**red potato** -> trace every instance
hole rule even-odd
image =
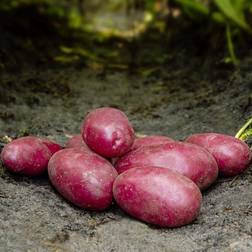
[[[170,142],[174,141],[176,141],[170,138],[165,136],[153,135],[148,135],[150,136],[144,135],[136,134],[135,139],[132,146],[131,147],[128,152],[135,150],[142,147],[158,145],[163,144]],[[111,162],[114,166],[116,162],[120,157],[114,157],[116,158],[113,158],[112,157]]]
[[[190,223],[198,216],[200,209],[202,198],[201,192],[193,182],[180,174],[164,168],[149,166],[139,168],[134,168],[126,171],[118,176],[115,180],[113,187],[113,195],[118,205],[126,212],[136,218],[145,222],[153,224],[162,227],[179,227]]]
[[[94,151],[102,156],[110,158],[113,157],[121,156],[127,152],[130,148],[133,143],[134,139],[134,131],[127,118],[125,114],[121,111],[117,109],[105,107],[103,108],[99,108],[92,111],[87,115],[83,123],[82,130],[82,135],[84,140],[89,147]]]
[[[115,167],[119,174],[127,170],[135,167],[152,166],[156,166],[166,168],[178,172],[187,177],[197,184],[200,189],[203,190],[209,187],[216,179],[218,175],[218,167],[216,162],[212,155],[204,149],[196,145],[174,141],[172,142],[160,145],[143,147],[136,150],[128,153],[116,162]]]
[[[63,147],[59,145],[59,144],[49,139],[45,138],[41,138],[42,143],[45,144],[50,151],[52,155],[58,151],[62,149],[63,149]]]
[[[226,135],[214,133],[203,133],[201,134],[195,134],[189,137],[184,141],[191,143],[196,144],[203,147],[207,150],[213,155],[217,162],[219,169],[221,175],[226,176],[234,176],[239,174],[243,172],[248,166],[250,162],[251,158],[251,152],[247,144],[240,140],[234,137]]]
[[[76,149],[85,148],[83,149],[91,151],[90,149],[84,141],[81,134],[77,134],[79,135],[75,135],[67,141],[66,146],[66,148],[78,148]]]
[[[29,176],[36,176],[41,174],[45,172],[47,168],[48,162],[52,154],[48,148],[39,138],[31,136],[27,136],[14,140],[8,144],[4,147],[1,153],[1,160],[8,170],[14,173],[20,173]]]
[[[89,151],[81,151],[71,148],[60,151],[54,154],[52,158],[50,159],[48,167],[48,172],[50,180],[53,185],[62,196],[77,206],[85,209],[101,211],[107,208],[111,205],[113,197],[112,190],[113,181],[117,175],[116,171],[109,162],[96,154]]]
[[[130,151],[132,151],[141,147],[157,145],[164,144],[169,142],[176,141],[166,136],[154,135],[150,135],[148,136],[140,137],[136,137],[133,144],[130,149]]]

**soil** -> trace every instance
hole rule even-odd
[[[189,50],[180,47],[170,53],[169,59],[163,66],[156,69],[146,76],[141,74],[134,74],[122,71],[91,69],[80,64],[61,66],[50,63],[36,64],[31,60],[26,64],[14,58],[10,57],[11,50],[6,48],[10,62],[6,65],[15,67],[5,68],[0,75],[0,135],[15,137],[28,134],[46,136],[63,144],[69,135],[79,132],[80,124],[87,111],[102,106],[112,106],[124,110],[132,122],[136,131],[147,134],[162,134],[181,140],[192,133],[214,131],[233,135],[251,114],[252,108],[252,50],[248,51],[238,68],[226,67],[210,55],[210,59],[194,54]],[[208,190],[203,193],[204,197],[200,215],[194,223],[180,228],[172,229],[159,229],[133,219],[119,209],[115,204],[107,211],[100,213],[86,211],[77,208],[65,201],[51,186],[46,175],[44,177],[31,179],[10,174],[2,166],[0,176],[0,251],[51,251],[55,252],[68,251],[147,251],[187,251],[252,251],[252,172],[251,167],[243,174],[234,178],[221,178]],[[20,62],[20,67],[16,66]]]

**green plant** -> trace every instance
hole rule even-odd
[[[215,31],[218,27],[222,27],[225,32],[223,33],[226,39],[226,46],[228,53],[224,60],[227,63],[238,64],[239,61],[236,55],[235,42],[243,33],[247,36],[252,36],[252,26],[251,22],[252,8],[252,0],[129,0],[125,1],[117,0],[112,0],[105,2],[101,0],[97,1],[96,8],[101,9],[100,13],[104,14],[103,9],[104,5],[111,7],[112,14],[118,15],[117,10],[125,8],[141,10],[143,15],[139,22],[133,22],[135,28],[129,31],[121,29],[113,29],[113,25],[105,30],[95,23],[89,22],[88,18],[93,15],[95,20],[98,15],[92,12],[89,8],[89,1],[83,0],[0,0],[0,11],[9,11],[29,5],[36,6],[38,11],[48,16],[52,19],[56,18],[67,21],[62,23],[68,23],[68,28],[90,34],[89,36],[95,36],[99,41],[103,41],[108,38],[117,37],[128,40],[132,40],[132,37],[138,37],[141,33],[145,32],[150,25],[154,24],[158,27],[164,27],[165,19],[165,15],[161,15],[164,19],[160,20],[160,12],[166,13],[170,11],[169,7],[175,5],[179,12],[180,17],[187,17],[186,22],[199,22],[206,25],[210,24],[212,28],[211,32],[214,36]],[[103,15],[109,20],[110,17]],[[130,20],[133,17],[128,16]],[[107,23],[102,21],[102,24]],[[165,29],[158,29],[161,31]]]
[[[226,31],[226,35],[227,47],[229,52],[229,56],[225,58],[225,62],[232,62],[233,64],[237,64],[238,60],[235,54],[234,45],[234,37],[242,31],[243,31],[249,35],[252,35],[252,28],[248,23],[246,19],[246,14],[251,13],[252,3],[250,0],[214,0],[210,1],[198,0],[170,0],[170,2],[178,5],[184,13],[189,15],[192,19],[197,19],[202,18],[218,25],[224,26]]]
[[[252,118],[250,118],[241,128],[237,133],[235,137],[241,139],[241,140],[245,140],[251,137],[252,137]]]

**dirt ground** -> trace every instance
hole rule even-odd
[[[32,134],[51,137],[63,144],[69,134],[78,133],[81,121],[88,110],[102,106],[113,106],[125,111],[134,125],[136,131],[148,134],[163,134],[181,140],[191,133],[214,131],[233,135],[251,114],[252,108],[252,51],[249,51],[238,69],[227,68],[220,64],[205,64],[206,60],[196,56],[193,58],[177,54],[162,68],[158,69],[148,76],[134,75],[121,71],[95,71],[81,66],[57,67],[50,65],[24,67],[9,71],[2,71],[0,78],[0,136],[8,135],[13,137],[28,134]],[[151,251],[179,251],[183,252],[198,251],[252,251],[252,173],[251,167],[243,174],[235,178],[220,179],[210,189],[205,192],[201,213],[195,222],[185,227],[173,229],[159,229],[130,218],[115,205],[105,212],[101,213],[90,212],[76,208],[68,203],[51,187],[47,177],[32,179],[11,175],[1,167],[0,186],[0,252],[25,251],[29,252],[50,251],[56,252],[67,251],[115,251]]]

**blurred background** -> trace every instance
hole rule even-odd
[[[222,63],[237,65],[244,55],[251,40],[252,30],[252,2],[248,0],[130,0],[123,1],[117,0],[95,0],[91,1],[83,0],[2,0],[0,4],[0,30],[1,34],[0,69],[8,68],[8,64],[14,68],[15,61],[24,63],[23,57],[32,54],[34,60],[41,62],[47,62],[51,60],[62,64],[78,62],[95,67],[103,67],[123,69],[127,68],[136,70],[135,67],[156,67],[167,62],[174,46],[182,48],[186,47],[203,57],[210,53],[213,60]],[[13,54],[10,60],[9,54],[10,50]],[[214,58],[213,53],[218,55]],[[32,60],[28,56],[27,60]]]

